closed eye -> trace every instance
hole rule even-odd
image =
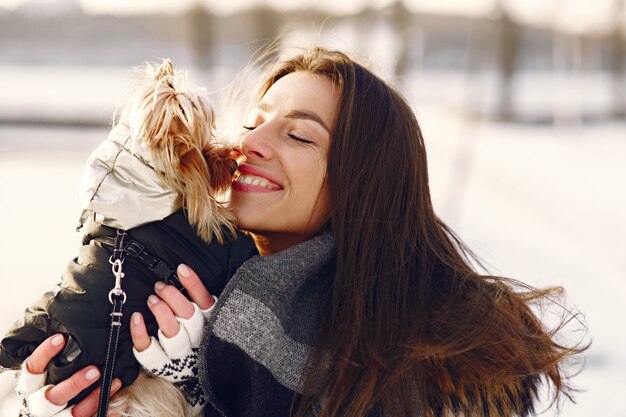
[[[295,140],[306,144],[310,144],[314,142],[297,136],[293,134],[288,134],[289,137]]]
[[[314,142],[304,138],[297,136],[293,134],[288,134],[286,135],[295,140],[303,143],[308,144],[314,143]],[[243,129],[250,131],[254,130],[257,127],[253,126],[245,126],[244,124]]]

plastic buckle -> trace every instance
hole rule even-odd
[[[130,241],[126,247],[125,250],[127,253],[134,257],[138,257],[140,253],[144,250],[144,246],[139,243],[135,241]]]
[[[165,278],[165,282],[171,285],[172,285],[180,291],[184,291],[185,289],[184,287],[176,275],[177,274],[171,274],[166,280]]]

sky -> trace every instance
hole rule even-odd
[[[615,12],[614,4],[620,0],[526,0],[522,1],[510,0],[403,0],[410,10],[416,11],[474,16],[492,14],[498,3],[502,3],[520,22],[561,30],[572,33],[606,33],[618,19],[626,30],[626,10],[620,15]],[[0,0],[0,7],[14,9],[25,3],[32,7],[45,8],[51,11],[75,7],[79,5],[86,13],[95,14],[101,13],[122,15],[159,12],[174,13],[182,12],[195,4],[204,4],[217,14],[228,14],[251,6],[263,4],[285,11],[307,7],[316,7],[326,12],[337,13],[349,13],[356,12],[368,5],[377,10],[394,2],[394,0],[295,0],[287,2],[283,0],[233,0],[229,1],[215,0],[35,0]]]

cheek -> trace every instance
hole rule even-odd
[[[317,172],[315,177],[310,176],[307,181],[300,196],[301,206],[301,220],[307,228],[318,228],[327,220],[330,210],[330,195],[325,176]]]
[[[316,222],[320,218],[326,218],[330,210],[330,192],[326,178],[327,166],[327,158],[321,158],[316,161],[315,166],[307,180],[314,190],[311,189],[310,196],[313,201],[313,205],[311,214],[316,218]]]
[[[325,182],[321,190],[316,205],[314,209],[314,215],[316,219],[316,223],[322,222],[326,221],[330,213],[330,192]]]

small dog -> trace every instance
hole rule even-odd
[[[125,305],[115,372],[125,387],[112,399],[111,408],[125,416],[190,416],[191,410],[180,391],[166,380],[146,376],[137,384],[130,384],[139,374],[139,366],[133,356],[128,321],[132,312],[139,311],[143,314],[149,333],[156,336],[157,324],[145,304],[157,280],[180,286],[174,271],[178,263],[185,263],[196,271],[212,294],[218,295],[237,268],[257,251],[251,241],[235,229],[234,217],[218,198],[230,188],[237,166],[230,154],[233,148],[214,136],[214,112],[205,90],[188,88],[185,83],[185,73],[174,70],[171,60],[165,60],[160,66],[149,65],[139,71],[119,120],[109,136],[90,156],[80,185],[85,207],[78,227],[83,229],[83,243],[78,256],[68,266],[59,285],[27,309],[24,318],[16,323],[0,343],[0,369],[17,369],[39,344],[51,334],[59,332],[66,335],[67,345],[48,367],[47,383],[55,383],[68,377],[87,364],[102,366],[108,336],[110,305],[107,295],[115,280],[109,262],[117,229],[127,230],[129,242],[124,264],[123,288],[128,297]]]
[[[196,229],[199,236],[209,243],[215,236],[221,244],[225,239],[224,226],[230,233],[234,233],[234,217],[215,197],[230,189],[233,174],[237,167],[236,162],[230,157],[231,147],[217,140],[213,134],[214,122],[214,112],[205,90],[186,88],[185,72],[175,71],[171,61],[167,58],[158,68],[148,65],[145,69],[137,70],[140,76],[131,87],[128,102],[121,115],[121,123],[128,125],[129,133],[126,145],[137,155],[146,159],[154,158],[153,167],[181,202],[189,221]],[[94,207],[98,191],[88,185],[83,195],[90,197],[87,210],[98,212]],[[111,197],[107,196],[105,202],[109,203]],[[145,155],[146,149],[152,155]]]

